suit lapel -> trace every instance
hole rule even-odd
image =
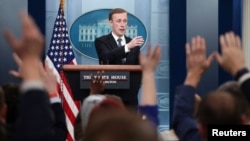
[[[111,48],[117,48],[118,47],[116,42],[114,38],[111,33],[106,37],[108,38],[108,42],[111,44]]]
[[[131,40],[132,39],[128,37],[126,36],[125,35],[126,44],[130,42]]]

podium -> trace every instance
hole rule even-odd
[[[139,88],[140,90],[142,76],[141,73],[141,66],[139,65],[64,65],[63,67],[63,71],[70,86],[73,93],[73,96],[75,100],[79,100],[81,101],[89,95],[90,89],[90,81],[89,79],[89,84],[82,81],[87,81],[82,79],[88,78],[87,75],[92,75],[89,73],[96,74],[98,70],[99,71],[104,71],[104,75],[108,74],[107,78],[112,78],[111,82],[118,82],[111,85],[114,85],[106,89],[106,85],[105,87],[104,94],[110,94],[119,96],[124,101],[137,100],[138,94]],[[124,85],[128,80],[128,87]],[[114,77],[119,79],[119,83],[118,80],[114,81]],[[117,74],[122,75],[122,77],[118,77]],[[111,75],[114,74],[116,75]],[[86,84],[87,86],[84,85]]]

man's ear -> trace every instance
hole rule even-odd
[[[0,122],[1,122],[5,124],[6,123],[7,113],[7,104],[4,104],[0,110]]]
[[[113,26],[113,20],[109,20],[110,27],[111,26]]]
[[[205,139],[207,139],[208,135],[207,136],[208,132],[207,134],[207,128],[200,124],[198,124],[198,128],[199,132],[200,133],[202,138]]]
[[[250,119],[247,115],[243,114],[241,116],[241,123],[244,125],[249,125],[250,121]]]

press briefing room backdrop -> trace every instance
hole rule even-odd
[[[131,17],[135,20],[131,25],[141,25],[137,29],[143,36],[147,40],[141,49],[144,53],[147,42],[153,45],[159,44],[162,48],[162,58],[156,72],[155,80],[156,78],[160,122],[159,131],[170,129],[171,114],[173,110],[175,87],[183,82],[186,73],[185,66],[185,53],[184,46],[186,41],[190,41],[192,37],[198,34],[206,38],[208,49],[208,53],[219,50],[218,39],[219,35],[227,31],[232,30],[241,35],[241,0],[210,0],[208,1],[200,0],[111,0],[99,1],[101,0],[80,0],[76,1],[66,0],[64,8],[67,26],[76,58],[77,64],[98,64],[94,50],[87,51],[79,49],[79,44],[84,45],[85,41],[79,41],[76,33],[80,25],[92,25],[96,22],[97,24],[106,24],[105,15],[99,13],[107,13],[107,10],[118,7],[124,8],[129,12]],[[43,58],[43,60],[49,47],[53,26],[58,10],[59,0],[33,1],[35,0],[0,0],[0,30],[3,34],[4,28],[10,28],[16,36],[20,36],[20,24],[19,11],[25,9],[33,16],[36,22],[45,36],[46,42],[46,47]],[[0,39],[0,84],[11,82],[19,83],[19,81],[8,74],[8,70],[17,68],[12,58],[12,53],[2,34]],[[214,61],[211,68],[207,71],[198,88],[198,93],[203,96],[211,89],[215,88],[224,81],[231,79],[229,75],[221,70]],[[98,15],[94,21],[88,17],[92,15]],[[89,48],[94,48],[94,45]]]

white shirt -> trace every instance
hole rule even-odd
[[[122,37],[121,37],[116,36],[112,31],[112,36],[113,36],[117,44],[118,44],[118,41],[116,41],[120,38],[122,39],[121,44],[123,47],[124,45],[125,53],[131,52],[130,51],[127,46],[124,34]]]

